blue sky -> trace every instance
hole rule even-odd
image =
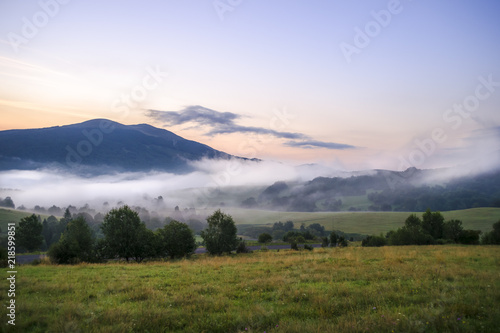
[[[261,0],[179,1],[8,1],[0,2],[0,129],[39,127],[69,124],[96,118],[107,118],[127,124],[144,123],[161,126],[189,139],[196,140],[232,154],[297,163],[320,163],[346,169],[386,168],[401,169],[412,165],[423,168],[449,166],[467,162],[498,148],[500,119],[500,3],[496,1],[439,1],[421,0],[381,1],[265,1]],[[469,111],[458,112],[453,106],[470,102]],[[357,52],[346,54],[346,45]],[[293,140],[282,133],[296,134]],[[232,120],[221,124],[221,119]]]

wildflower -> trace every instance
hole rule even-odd
[[[376,310],[376,307],[371,308],[374,310]]]
[[[457,321],[460,321],[462,319],[459,317],[458,316]]]

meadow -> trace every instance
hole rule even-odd
[[[413,212],[286,212],[249,209],[227,209],[227,211],[234,219],[236,224],[271,225],[275,222],[280,221],[285,222],[289,220],[293,221],[297,229],[303,222],[306,226],[312,223],[318,223],[324,226],[326,230],[339,230],[348,233],[356,233],[368,235],[385,233],[391,230],[395,230],[403,226],[406,219]],[[484,232],[492,231],[492,224],[500,220],[500,208],[475,208],[471,209],[452,211],[446,211],[442,213],[446,220],[457,219],[462,220],[464,229],[480,230]],[[423,212],[415,212],[420,218]]]
[[[316,249],[312,252],[284,250],[215,257],[197,254],[190,259],[139,264],[114,263],[61,266],[43,264],[18,266],[16,285],[16,327],[6,327],[6,307],[2,306],[2,331],[15,332],[367,332],[491,332],[498,331],[500,295],[500,246],[469,246],[447,245],[368,248],[357,247]],[[7,302],[7,280],[3,277],[0,281],[0,300],[4,306]],[[7,270],[2,268],[2,275],[7,278]]]
[[[349,233],[356,233],[368,235],[384,233],[402,227],[404,222],[411,212],[290,212],[250,209],[228,208],[223,210],[234,218],[236,224],[255,225],[265,225],[272,226],[273,223],[280,221],[285,222],[289,220],[294,222],[297,229],[303,222],[306,226],[312,223],[318,223],[324,226],[326,230],[339,230]],[[481,230],[484,233],[492,230],[492,225],[500,219],[500,208],[475,208],[463,210],[441,212],[446,220],[457,219],[462,220],[465,229]],[[0,227],[4,235],[7,228],[7,222],[18,222],[22,218],[31,215],[32,213],[0,208]],[[210,215],[214,209],[198,210],[199,215]],[[41,215],[42,219],[49,217],[45,215]],[[422,212],[414,213],[421,216]]]

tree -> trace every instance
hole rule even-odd
[[[325,227],[320,225],[319,223],[314,223],[312,224],[311,224],[307,227],[308,231],[312,231],[313,234],[319,236],[323,236],[323,235],[325,231]]]
[[[458,241],[461,244],[477,245],[479,242],[481,231],[479,230],[463,230],[460,234]]]
[[[4,200],[0,199],[0,207],[4,207],[11,208],[15,209],[15,205],[11,197],[6,197]]]
[[[500,219],[499,221],[493,224],[493,230],[489,232],[485,233],[484,238],[483,236],[482,243],[485,244],[493,244],[500,245]]]
[[[295,242],[301,244],[305,243],[306,240],[305,240],[304,236],[300,235],[295,238]]]
[[[421,228],[422,224],[422,222],[419,217],[415,214],[411,214],[405,221],[405,226],[409,228]]]
[[[423,231],[429,234],[435,239],[439,239],[443,238],[443,234],[444,218],[440,212],[433,212],[432,213],[430,209],[426,209],[428,210],[423,214],[422,227]]]
[[[337,246],[338,239],[339,239],[337,234],[335,232],[331,232],[330,237],[330,246],[335,247]]]
[[[386,238],[381,235],[380,236],[372,235],[374,236],[369,236],[366,238],[362,240],[362,246],[365,247],[379,247],[384,246],[388,243],[387,242]]]
[[[273,237],[268,233],[263,233],[259,235],[258,240],[259,243],[268,243],[272,241]]]
[[[159,255],[168,255],[172,260],[176,257],[183,257],[192,254],[196,249],[196,241],[192,231],[187,224],[182,223],[175,220],[173,220],[161,229],[160,228],[157,232],[159,239]]]
[[[250,253],[253,251],[246,246],[246,242],[242,240],[241,240],[238,245],[236,249],[236,253]]]
[[[348,241],[344,238],[346,237],[342,236],[340,238],[339,236],[338,243],[339,247],[347,247],[348,245]]]
[[[21,219],[16,234],[16,240],[19,247],[25,248],[28,252],[32,252],[39,249],[43,243],[44,237],[43,239],[42,232],[43,226],[36,215],[32,213],[32,215]]]
[[[154,235],[152,231],[146,228],[145,224],[139,218],[138,213],[132,210],[126,205],[117,209],[113,209],[107,213],[101,226],[106,245],[106,250],[108,254],[114,257],[124,258],[128,262],[131,258],[139,262],[146,258],[154,254]]]
[[[59,264],[67,264],[81,262],[90,262],[94,261],[94,249],[95,237],[89,225],[83,217],[78,217],[78,218],[69,222],[66,229],[57,243],[51,246],[49,250],[49,257],[55,262]]]
[[[48,218],[50,219],[44,219],[42,225],[42,235],[44,238],[46,248],[51,248],[49,247],[53,244],[52,240],[56,231],[58,222],[54,216],[55,222],[52,218],[51,220],[52,216]]]
[[[237,231],[234,221],[231,216],[223,213],[219,209],[207,218],[208,226],[206,229],[201,232],[201,236],[204,240],[208,252],[213,255],[215,254],[219,255],[223,253],[229,253],[234,250],[235,250],[238,244]]]
[[[446,239],[453,240],[456,244],[457,242],[458,244],[460,235],[463,230],[462,223],[462,221],[458,220],[451,220],[444,223],[443,228],[443,237]]]
[[[434,243],[434,239],[428,232],[423,229],[423,223],[417,215],[411,214],[405,221],[405,225],[395,231],[388,234],[388,243],[391,245],[426,245]]]
[[[291,221],[286,221],[283,227],[283,228],[285,231],[289,231],[293,230],[294,226],[294,223]]]
[[[284,242],[290,242],[295,240],[301,234],[300,232],[292,231],[288,231],[282,238]]]

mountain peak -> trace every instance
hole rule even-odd
[[[106,119],[93,119],[84,122],[70,125],[47,128],[10,131],[0,131],[0,166],[0,170],[19,169],[36,169],[50,166],[66,169],[71,172],[80,172],[103,173],[110,171],[150,171],[155,170],[182,173],[190,171],[190,161],[195,161],[203,158],[218,159],[227,159],[233,156],[217,150],[198,142],[187,140],[169,131],[146,124],[130,125],[125,125]]]

